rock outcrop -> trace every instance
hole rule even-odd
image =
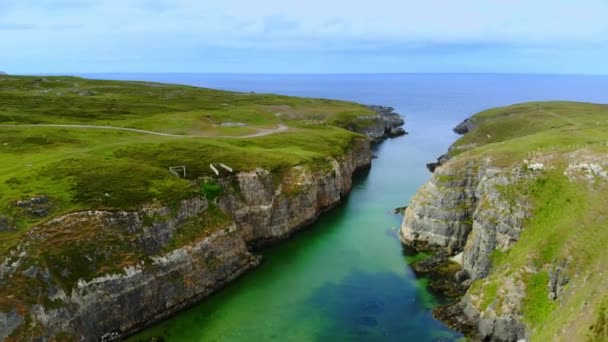
[[[436,168],[446,163],[450,158],[448,154],[444,154],[437,158],[437,161],[428,163],[426,165],[427,169],[431,172],[434,172]]]
[[[480,165],[470,161],[465,165],[449,163],[436,169],[430,181],[423,186],[412,199],[406,211],[401,230],[402,241],[418,249],[442,249],[453,255],[463,252],[463,270],[468,278],[474,280],[487,276],[490,265],[490,254],[496,249],[507,249],[519,238],[523,221],[528,215],[525,204],[514,204],[507,201],[500,193],[500,188],[524,176],[521,172],[505,170],[492,167],[489,161],[482,161]]]
[[[328,160],[330,167],[295,166],[280,177],[262,169],[240,173],[222,182],[224,193],[212,204],[203,197],[182,201],[179,208],[151,207],[132,212],[90,211],[73,213],[58,217],[30,230],[24,242],[10,252],[10,256],[0,261],[0,288],[2,292],[16,294],[0,303],[0,338],[14,337],[19,340],[49,340],[68,337],[77,340],[112,340],[119,339],[195,303],[258,264],[261,258],[251,253],[253,247],[282,239],[311,223],[324,211],[338,204],[351,190],[353,172],[369,166],[372,158],[369,141],[357,140],[345,156]],[[219,207],[229,218],[226,224],[175,246],[176,234],[209,211],[211,206]],[[53,251],[42,251],[37,248],[42,240],[48,245],[54,242],[78,251],[74,255],[62,253],[53,260]],[[83,277],[73,276],[77,266],[82,267]],[[101,247],[101,241],[114,241],[112,245]],[[29,285],[26,289],[17,287],[24,283]]]
[[[401,127],[405,124],[403,118],[397,113],[396,113],[392,107],[378,106],[370,106],[368,107],[377,114],[373,116],[365,116],[357,118],[361,121],[371,121],[369,125],[364,125],[364,128],[356,128],[354,130],[369,137],[371,140],[376,142],[384,140],[390,137],[394,137],[406,134],[408,133]]]
[[[471,131],[476,125],[473,118],[467,118],[462,122],[457,125],[453,130],[455,133],[463,135]]]

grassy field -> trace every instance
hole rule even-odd
[[[528,103],[493,109],[478,114],[473,117],[476,127],[458,141],[450,152],[456,163],[490,158],[493,165],[509,168],[523,165],[523,160],[543,164],[543,170],[533,179],[524,178],[501,191],[507,200],[522,199],[533,208],[531,217],[526,221],[519,241],[509,251],[494,251],[492,274],[486,279],[477,281],[471,288],[471,293],[481,299],[481,309],[503,302],[501,286],[505,277],[514,277],[524,284],[526,293],[523,302],[524,319],[532,331],[532,341],[562,340],[567,341],[591,340],[608,341],[608,326],[606,318],[606,304],[608,296],[608,280],[603,273],[608,269],[608,207],[604,201],[608,196],[608,179],[602,170],[608,170],[608,105],[565,102],[545,102],[541,103]],[[559,264],[565,264],[569,281],[558,300],[549,299],[549,273]],[[576,164],[597,165],[596,169],[571,169]]]
[[[367,125],[371,120],[358,120],[358,117],[373,114],[367,107],[350,102],[260,94],[231,92],[176,85],[136,82],[101,81],[70,77],[23,77],[1,75],[0,80],[0,125],[62,124],[125,127],[179,135],[190,135],[190,137],[167,137],[123,131],[97,129],[50,127],[0,127],[0,219],[14,228],[0,233],[0,254],[15,245],[29,228],[57,215],[83,209],[135,209],[145,204],[173,205],[184,199],[205,192],[203,180],[214,175],[209,167],[210,163],[224,163],[239,171],[260,167],[279,173],[287,167],[300,164],[323,164],[328,156],[341,156],[359,136],[344,129]],[[47,214],[33,214],[15,203],[37,196],[48,197]],[[280,124],[288,126],[285,132],[253,138],[240,138]],[[187,168],[187,179],[175,177],[167,168],[184,164]],[[227,124],[245,124],[238,127],[221,126]],[[234,138],[221,138],[217,136],[230,136]]]

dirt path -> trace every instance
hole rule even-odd
[[[202,137],[225,138],[251,138],[265,136],[289,130],[286,125],[280,124],[276,128],[270,129],[258,129],[258,132],[252,134],[240,136],[226,136],[204,135],[205,134],[197,135],[181,135],[166,133],[145,130],[132,128],[109,126],[87,125],[48,124],[25,124],[21,125],[17,124],[16,125],[0,124],[0,127],[18,128],[21,127],[52,127],[59,128],[82,129],[91,129],[114,130],[126,131],[130,132],[153,135],[168,137],[178,137],[193,138]]]

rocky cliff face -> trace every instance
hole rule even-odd
[[[492,167],[490,160],[484,160],[479,165],[470,160],[464,164],[450,163],[436,169],[430,181],[421,188],[411,201],[405,212],[405,217],[400,231],[402,239],[406,244],[422,249],[443,249],[454,255],[462,252],[463,277],[474,280],[484,277],[488,274],[490,265],[490,254],[497,249],[508,249],[519,237],[523,221],[528,214],[524,203],[510,203],[501,193],[501,189],[525,176],[520,170],[508,170]]]
[[[52,220],[29,231],[26,241],[11,252],[11,256],[0,261],[0,290],[17,294],[0,302],[0,339],[13,338],[19,340],[51,340],[71,337],[77,340],[114,340],[136,331],[196,302],[258,264],[261,258],[249,252],[252,246],[282,239],[315,220],[322,212],[339,203],[350,192],[353,172],[370,164],[372,155],[368,141],[358,140],[343,158],[328,160],[327,166],[295,166],[280,177],[262,169],[237,174],[234,179],[224,180],[224,194],[213,203],[200,198],[183,201],[178,208],[152,207],[133,212],[86,211],[69,214]],[[175,243],[178,233],[194,225],[211,210],[220,207],[230,218],[223,224],[180,244]],[[61,255],[37,249],[40,241],[62,243]],[[85,276],[74,276],[76,266],[81,268],[78,272]]]
[[[495,250],[508,250],[519,238],[524,220],[529,214],[529,206],[525,203],[505,195],[504,189],[526,177],[534,177],[534,172],[526,172],[522,168],[508,169],[493,167],[491,160],[485,159],[478,162],[452,160],[436,168],[429,182],[424,185],[413,198],[406,210],[400,232],[403,243],[420,250],[443,250],[461,261],[461,269],[455,276],[461,287],[468,288],[473,281],[488,276],[491,268],[491,257]],[[510,278],[512,285],[502,287],[505,292],[510,291],[500,309],[483,307],[477,298],[466,295],[459,304],[441,312],[440,316],[457,327],[468,326],[484,340],[511,341],[525,338],[526,331],[521,319],[522,284],[514,278]]]
[[[367,142],[359,142],[355,148],[341,161],[331,160],[328,167],[321,172],[313,172],[304,166],[297,166],[288,170],[284,177],[284,181],[274,190],[272,186],[273,180],[271,175],[265,170],[260,169],[238,175],[238,182],[241,190],[240,194],[230,193],[223,197],[219,202],[220,207],[230,214],[234,221],[241,229],[248,242],[255,245],[263,244],[287,237],[297,230],[313,222],[324,211],[339,203],[343,197],[349,193],[352,185],[352,175],[355,170],[370,164],[371,153]]]

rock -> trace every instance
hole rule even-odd
[[[479,317],[474,315],[476,314],[475,310],[472,314],[466,314],[467,306],[462,302],[457,300],[457,302],[446,305],[439,306],[433,309],[433,316],[443,322],[451,328],[461,332],[467,336],[467,340],[475,341],[480,340],[478,334],[478,323]]]
[[[405,213],[400,235],[405,244],[416,247],[424,244],[436,249],[442,249],[453,255],[463,251],[463,267],[473,280],[484,277],[488,274],[491,264],[490,255],[497,248],[503,249],[512,245],[519,237],[524,220],[528,215],[527,205],[523,203],[514,205],[502,197],[497,189],[522,176],[518,171],[509,172],[491,167],[487,164],[479,166],[470,163],[465,167],[453,167],[448,163],[436,170],[430,181],[421,188],[412,199]]]
[[[553,266],[549,273],[549,277],[550,277],[548,285],[549,291],[549,299],[555,300],[559,297],[562,292],[565,285],[569,282],[569,278],[566,274],[566,261],[564,260]]]
[[[48,197],[44,195],[40,195],[42,196],[36,196],[31,198],[27,200],[23,200],[17,201],[16,205],[20,207],[29,207],[42,204],[48,203],[49,201]]]
[[[359,120],[368,121],[373,121],[373,124],[369,125],[365,125],[365,129],[352,129],[355,131],[368,136],[372,141],[377,142],[381,141],[390,137],[394,137],[406,134],[408,133],[399,126],[404,126],[404,120],[398,113],[394,112],[394,108],[381,106],[367,106],[376,113],[372,116],[363,116],[358,118]]]
[[[526,329],[524,324],[519,319],[510,317],[500,317],[502,318],[480,319],[478,327],[479,333],[481,340],[485,341],[508,342],[514,342],[524,340],[526,339]]]
[[[392,128],[391,128],[387,135],[390,137],[395,137],[408,134],[402,127],[394,127]]]
[[[402,215],[404,214],[406,209],[407,209],[407,206],[402,206],[404,207],[398,207],[394,209],[394,213],[397,214],[402,214]]]
[[[36,196],[26,200],[21,200],[16,202],[16,206],[23,208],[31,216],[38,217],[42,217],[47,216],[52,209],[52,204],[47,196],[43,195],[39,196]]]
[[[471,118],[467,118],[462,122],[457,125],[453,130],[455,133],[463,135],[469,132],[473,129],[474,129],[476,125],[475,124]]]
[[[427,169],[431,172],[434,172],[436,168],[446,163],[450,158],[450,156],[446,154],[442,154],[439,158],[438,157],[436,162],[427,163],[426,165]]]
[[[38,269],[36,266],[32,265],[26,270],[22,272],[22,274],[30,278],[34,278],[37,274],[38,273]]]
[[[80,90],[82,91],[78,91],[78,95],[81,96],[92,96],[96,95],[96,93],[92,91],[88,90]]]
[[[429,257],[414,263],[411,265],[412,269],[417,276],[426,277],[430,280],[428,286],[430,290],[444,297],[453,298],[464,295],[464,291],[456,280],[455,274],[460,270],[460,265],[450,260],[449,255],[443,251],[439,251]]]
[[[462,269],[454,273],[455,288],[463,293],[473,281],[484,278],[489,274],[492,265],[491,256],[495,250],[506,250],[518,240],[523,228],[523,223],[529,215],[531,208],[517,198],[506,199],[499,190],[512,183],[520,181],[524,177],[537,177],[539,173],[521,172],[521,167],[502,169],[493,167],[490,160],[454,164],[451,160],[445,160],[440,168],[436,168],[430,180],[415,194],[405,212],[400,232],[401,239],[407,246],[442,251],[448,255],[462,255]],[[437,310],[438,316],[444,317],[453,326],[473,326],[473,331],[479,334],[481,339],[491,341],[515,341],[526,336],[526,328],[519,314],[524,291],[524,285],[514,279],[506,278],[501,280],[501,287],[503,302],[500,315],[496,315],[490,307],[481,314],[466,294],[459,305]],[[430,285],[449,290],[442,275],[430,273],[429,276],[442,285]],[[468,312],[469,317],[460,322],[456,314],[457,309]]]
[[[14,311],[4,312],[0,311],[0,340],[6,340],[12,333],[16,329],[24,323],[24,319],[16,310],[12,310]]]

